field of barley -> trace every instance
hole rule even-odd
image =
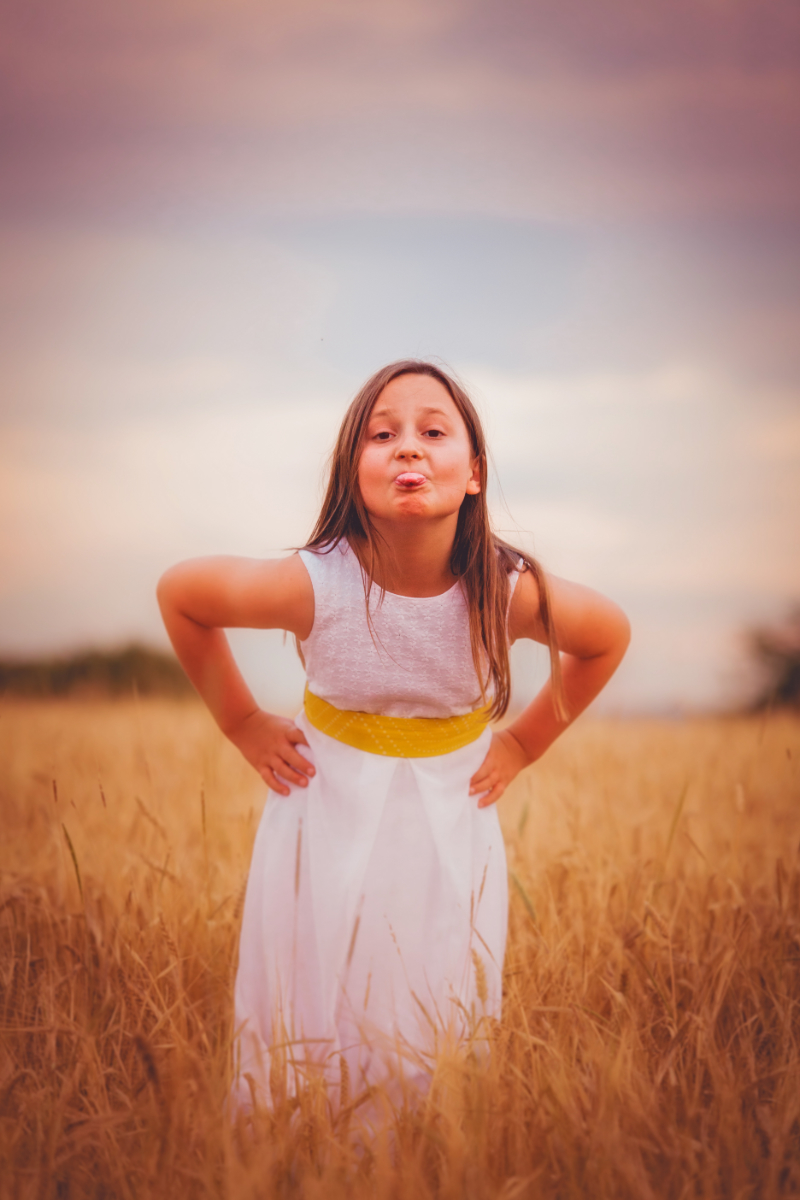
[[[439,1063],[429,1095],[394,1115],[379,1137],[359,1135],[357,1097],[337,1096],[333,1106],[319,1085],[238,1127],[222,1116],[231,1071],[232,981],[245,876],[265,790],[194,702],[0,703],[0,1197],[47,1200],[51,1197],[288,1198],[591,1198],[774,1197],[800,1194],[800,719],[787,717],[665,722],[583,720],[500,802],[509,858],[511,906],[503,1020],[493,1029],[489,1063],[469,1054]]]

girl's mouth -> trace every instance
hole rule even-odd
[[[427,482],[427,477],[423,474],[411,472],[404,472],[396,477],[394,481],[396,485],[405,490],[412,490],[421,486]]]

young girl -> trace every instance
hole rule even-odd
[[[177,655],[220,727],[272,789],[255,841],[243,914],[235,1003],[237,1058],[233,1097],[238,1106],[271,1103],[315,1069],[334,1082],[349,1081],[352,1094],[392,1079],[425,1087],[437,1050],[479,1030],[483,1018],[499,1016],[507,915],[506,861],[495,804],[518,771],[536,760],[605,685],[626,651],[630,628],[620,608],[591,590],[545,575],[537,563],[492,535],[486,503],[487,454],[478,415],[463,389],[437,366],[409,359],[378,370],[353,400],[340,429],[321,515],[307,547],[283,560],[201,559],[168,570],[158,586],[162,613]],[[260,710],[230,655],[225,627],[280,628],[296,636],[308,677],[304,708],[294,722]],[[510,699],[508,645],[523,636],[550,646],[551,680],[510,726],[494,732],[488,722],[503,715]]]

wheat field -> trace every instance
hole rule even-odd
[[[357,1115],[315,1086],[244,1126],[222,1116],[230,1076],[231,998],[238,926],[250,848],[264,799],[263,788],[195,702],[0,704],[0,1197],[231,1197],[523,1198],[770,1197],[800,1195],[800,720],[788,717],[662,722],[583,720],[538,764],[523,774],[500,804],[512,884],[503,1020],[493,1030],[489,1062],[466,1053],[438,1064],[429,1095],[397,1112],[376,1138],[356,1137]]]

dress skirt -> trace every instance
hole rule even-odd
[[[235,995],[235,1076],[231,1099],[236,1110],[248,1110],[254,1102],[270,1107],[280,1096],[293,1093],[312,1074],[322,1072],[333,1085],[346,1075],[352,1092],[398,1079],[424,1089],[439,1049],[485,1031],[487,1018],[499,1016],[508,906],[506,857],[495,805],[479,810],[477,797],[469,795],[469,780],[484,759],[492,737],[488,728],[470,745],[442,756],[412,759],[387,757],[358,750],[317,731],[302,712],[295,721],[309,742],[307,755],[317,770],[306,788],[292,787],[289,797],[270,794],[255,840],[243,912]]]

